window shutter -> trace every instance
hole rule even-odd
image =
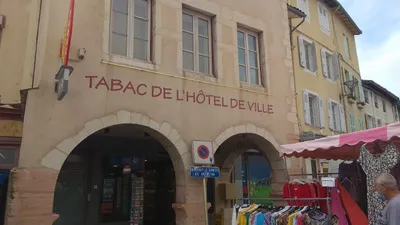
[[[307,91],[303,91],[303,99],[304,111],[305,123],[309,125],[311,125],[310,111],[310,107],[309,96]]]
[[[345,116],[344,107],[343,105],[339,105],[340,123],[341,121],[341,131],[343,132],[347,132],[346,124],[346,120]]]
[[[312,69],[311,67],[312,71],[312,72],[316,72],[317,70],[317,63],[316,48],[315,41],[313,41],[311,46],[312,48],[312,65],[311,63]]]
[[[325,127],[325,116],[324,111],[323,102],[322,98],[319,97],[319,104],[320,120],[320,127],[323,128]]]
[[[365,119],[366,129],[369,129],[368,117],[366,113],[365,114]]]
[[[360,98],[360,102],[365,102],[364,90],[363,89],[362,84],[362,80],[360,79],[359,83],[358,81],[359,92]]]
[[[343,35],[344,39],[344,48],[346,56],[349,56],[348,41],[347,36]]]
[[[333,57],[332,55],[333,63],[333,80],[336,81],[339,79],[340,75],[340,71],[338,59],[338,54],[336,53],[334,53]]]
[[[334,121],[333,117],[332,104],[331,100],[328,100],[328,104],[327,102],[328,108],[328,114],[329,124],[329,128],[333,130],[334,128]]]
[[[364,130],[364,126],[363,121],[360,117],[359,120],[359,122],[360,130]]]
[[[321,48],[321,54],[322,68],[324,77],[328,77],[328,70],[327,65],[328,61],[327,63],[326,52],[327,50],[325,48]]]
[[[305,49],[304,43],[304,39],[300,36],[298,37],[299,51],[300,65],[305,68],[306,66]]]
[[[325,22],[322,10],[323,10],[320,2],[317,3],[318,13],[319,21],[321,30],[324,30],[324,24]]]
[[[353,76],[352,72],[349,72],[349,81],[353,80]],[[352,93],[349,94],[353,96],[354,96],[355,92],[354,94],[354,89]],[[351,91],[350,89],[349,92]]]
[[[350,120],[350,128],[351,132],[354,132],[355,131],[355,127],[354,122],[355,124],[354,117],[353,113],[350,112],[349,114]]]

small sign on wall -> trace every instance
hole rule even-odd
[[[212,142],[210,141],[193,141],[192,149],[193,163],[197,165],[213,165],[214,163],[214,152],[212,146]]]

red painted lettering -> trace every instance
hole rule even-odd
[[[206,98],[206,97],[203,92],[202,90],[197,94],[196,98],[196,102],[199,104],[203,104],[205,102]]]
[[[221,102],[219,101],[221,101],[221,97],[219,96],[214,96],[214,106],[221,106]]]
[[[166,99],[172,99],[171,93],[172,89],[170,88],[163,88],[163,98]]]
[[[268,105],[268,114],[274,114],[273,109],[273,105]]]
[[[147,94],[147,91],[146,90],[142,91],[141,90],[142,86],[145,90],[147,87],[147,85],[145,84],[139,84],[137,87],[137,93],[142,96]]]
[[[223,96],[222,99],[222,107],[227,107],[229,106],[225,103],[225,99]]]
[[[238,100],[231,98],[230,101],[230,107],[232,108],[236,108],[238,105]]]
[[[247,102],[248,104],[248,108],[251,112],[255,106],[255,103],[251,103],[251,105],[249,101]]]
[[[127,85],[125,87],[123,91],[124,93],[129,90],[131,90],[133,94],[137,94],[136,93],[135,89],[131,81],[129,81]]]
[[[161,95],[162,93],[162,88],[158,86],[152,86],[152,97],[157,97]]]
[[[108,85],[104,77],[102,77],[100,81],[99,81],[95,87],[97,90],[101,84],[102,85],[105,86],[107,90],[110,90]]]
[[[213,95],[206,95],[206,97],[208,100],[208,104],[211,105],[211,97],[212,99]]]
[[[180,99],[180,95],[179,92],[181,91],[177,90],[176,91],[176,100],[181,101],[185,100],[184,99],[182,96]],[[185,92],[183,91],[182,91],[183,93]]]
[[[111,79],[111,91],[119,91],[123,89],[122,81],[118,79]]]
[[[260,103],[256,103],[257,107],[257,112],[262,112],[262,109],[260,107]]]
[[[189,93],[190,92],[186,91],[186,101],[189,102],[189,98],[191,98],[193,103],[195,103],[195,93],[192,94],[194,95],[189,95]]]
[[[263,113],[269,114],[268,113],[268,111],[266,107],[265,108],[265,104],[262,104],[262,107],[263,111],[262,109]]]
[[[85,78],[89,78],[89,88],[92,88],[93,86],[93,78],[97,78],[99,76],[85,76]]]
[[[245,104],[245,101],[243,100],[239,100],[239,109],[245,110],[243,109],[245,109],[245,105],[244,107]]]

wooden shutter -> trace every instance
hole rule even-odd
[[[348,39],[346,35],[342,35],[344,36],[344,48],[346,56],[349,57],[350,56],[349,51],[349,44]]]
[[[327,104],[328,110],[329,127],[329,128],[333,130],[334,130],[334,121],[333,117],[332,104],[331,100],[328,100]]]
[[[325,48],[321,48],[321,53],[322,69],[324,77],[328,77],[328,69],[327,65],[328,61],[327,63],[326,52],[327,50]]]
[[[347,132],[346,123],[345,113],[344,110],[344,106],[340,104],[339,106],[339,110],[341,129],[342,132]]]
[[[353,80],[353,76],[352,72],[349,72],[349,81]],[[352,91],[354,92],[350,93],[350,95],[355,96],[355,90]],[[349,92],[351,91],[350,89]]]
[[[320,115],[319,113],[320,117],[320,127],[323,128],[325,127],[325,116],[324,111],[323,102],[322,98],[318,97],[319,101],[319,109]]]
[[[317,70],[317,62],[316,49],[316,45],[314,40],[311,45],[311,49],[312,53],[311,54],[311,59],[313,59],[309,61],[313,61],[309,63],[311,63],[311,70],[312,72],[316,72]]]
[[[299,51],[300,64],[304,69],[306,66],[306,59],[305,52],[304,39],[300,36],[298,37]]]
[[[309,125],[311,125],[310,110],[309,94],[307,90],[303,91],[303,103],[304,111],[305,123]]]
[[[359,91],[360,98],[360,102],[363,102],[364,104],[365,100],[364,91],[362,85],[362,80],[360,79],[358,83]]]
[[[354,132],[355,130],[355,121],[353,113],[350,112],[349,114],[350,120],[350,124],[351,132]]]
[[[333,63],[333,69],[332,67],[333,75],[333,80],[336,81],[340,78],[340,71],[338,59],[338,53],[334,53],[332,57]]]
[[[370,128],[368,122],[368,116],[365,112],[364,116],[365,118],[366,129],[369,129]]]

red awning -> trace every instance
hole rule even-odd
[[[356,132],[333,136],[330,136],[323,138],[310,141],[302,142],[280,146],[280,156],[292,157],[317,158],[331,160],[331,159],[352,160],[358,159],[360,151],[362,145],[368,143],[376,143],[382,141],[393,141],[396,145],[400,145],[400,123],[396,123],[385,126]]]

